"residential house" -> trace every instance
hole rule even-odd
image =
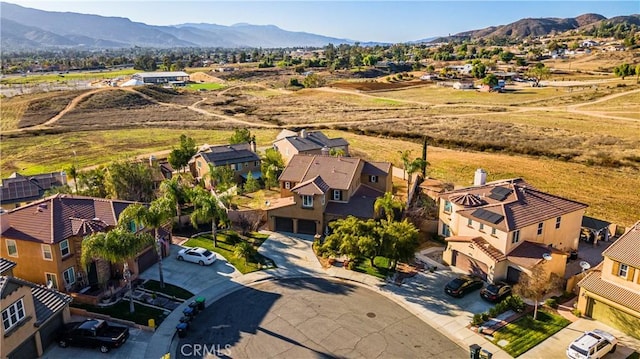
[[[246,179],[249,173],[256,179],[261,177],[261,161],[259,155],[257,154],[255,142],[230,145],[220,145],[214,146],[206,145],[202,146],[189,162],[189,167],[194,177],[199,180],[205,178],[210,171],[209,163],[214,167],[225,166],[229,166],[235,171],[235,181],[240,184]]]
[[[281,154],[286,165],[294,155],[301,154],[314,155],[329,154],[333,150],[342,152],[342,156],[349,156],[349,145],[347,141],[342,138],[328,138],[325,134],[320,131],[308,131],[303,129],[298,133],[285,129],[280,132],[273,143],[273,147]]]
[[[637,221],[628,231],[602,252],[604,261],[590,271],[586,275],[578,284],[580,288],[577,307],[583,314],[617,328],[640,340],[640,221]]]
[[[40,357],[48,346],[54,341],[59,329],[64,323],[69,321],[70,315],[68,307],[72,297],[41,285],[35,284],[13,276],[12,271],[16,264],[4,258],[0,258],[0,307],[2,319],[2,326],[0,330],[0,357],[12,359],[33,358]]]
[[[548,274],[554,273],[562,277],[565,273],[566,261],[571,252],[577,250],[581,227],[581,221],[587,205],[537,190],[519,178],[486,183],[486,172],[480,169],[476,172],[474,186],[446,192],[440,195],[439,218],[439,233],[445,237],[447,246],[443,254],[444,261],[456,268],[476,274],[490,281],[505,280],[517,283],[521,272],[530,273],[534,266],[543,265]]]
[[[474,89],[474,83],[471,81],[457,81],[453,83],[453,88],[456,89],[463,89],[461,90],[468,89]]]
[[[279,178],[281,198],[270,202],[266,212],[269,230],[319,235],[328,231],[327,224],[332,221],[352,215],[361,218],[372,218],[374,214],[374,203],[377,198],[392,190],[392,165],[387,162],[369,162],[358,158],[309,155],[293,155],[293,157]]]
[[[133,202],[62,194],[57,194],[25,206],[1,214],[0,255],[17,263],[14,274],[31,282],[48,285],[55,289],[69,293],[75,292],[99,296],[103,287],[108,284],[120,288],[122,276],[121,266],[113,266],[109,263],[100,259],[93,261],[86,270],[80,263],[82,243],[83,238],[93,233],[107,231],[115,226],[122,211]],[[135,277],[156,262],[158,258],[155,246],[149,246],[129,263]],[[171,231],[160,229],[161,247],[164,257],[169,253]],[[131,229],[135,231],[144,230],[131,223]]]
[[[7,178],[3,179],[0,188],[0,205],[7,210],[15,208],[25,204],[42,198],[46,191],[54,187],[60,187],[67,184],[67,178],[65,172],[55,172],[28,176],[24,176],[17,173],[13,173]]]

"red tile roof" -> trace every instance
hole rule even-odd
[[[327,185],[319,175],[313,178],[304,182],[300,183],[290,190],[300,195],[316,195],[325,194],[329,189],[328,183]]]
[[[507,258],[509,261],[520,266],[531,269],[537,264],[543,261],[543,254],[552,252],[557,253],[565,253],[556,249],[528,241],[524,241],[509,253],[508,252]]]
[[[577,285],[581,287],[587,291],[598,295],[640,313],[640,293],[632,291],[608,281],[602,279],[602,263],[588,273]]]
[[[636,268],[640,268],[640,221],[638,221],[624,234],[606,249],[602,253],[603,256],[607,257],[619,262],[630,265]]]
[[[481,237],[461,236],[452,236],[447,238],[446,237],[446,241],[459,242],[467,242],[472,243],[477,246],[480,250],[495,261],[498,262],[506,260],[507,258],[502,252],[492,245],[487,241]]]

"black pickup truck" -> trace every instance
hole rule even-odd
[[[58,337],[58,344],[62,347],[66,347],[70,345],[75,346],[80,346],[95,347],[99,348],[101,352],[105,353],[109,352],[112,348],[116,348],[124,344],[129,336],[129,329],[123,326],[109,325],[106,321],[97,319],[87,319],[84,321],[65,324],[64,328]]]

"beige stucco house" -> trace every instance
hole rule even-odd
[[[336,151],[340,151],[342,156],[349,156],[349,145],[347,141],[342,138],[328,138],[325,134],[320,131],[308,131],[304,129],[298,133],[285,129],[280,132],[273,143],[273,148],[277,150],[281,155],[286,165],[296,154],[319,155],[329,155],[332,150]]]
[[[517,283],[521,272],[529,274],[534,266],[543,265],[547,273],[555,273],[561,277],[565,274],[566,261],[571,251],[577,251],[582,218],[587,205],[537,190],[520,178],[486,183],[486,172],[478,170],[474,186],[458,189],[440,194],[439,221],[439,234],[445,237],[447,245],[442,258],[453,267],[476,274],[490,281],[505,280]]]
[[[602,254],[604,258],[603,262],[589,272],[578,284],[580,288],[577,307],[583,314],[615,327],[635,337],[640,339],[640,220],[624,234],[606,249]]]
[[[370,162],[357,158],[324,156],[294,155],[279,178],[281,198],[270,202],[267,208],[267,221],[270,230],[309,234],[324,234],[327,230],[327,224],[331,221],[351,215],[361,218],[372,218],[374,202],[379,197],[392,190],[392,181],[391,164],[387,162]]]
[[[40,357],[48,345],[54,341],[58,330],[64,323],[69,321],[70,315],[68,306],[71,301],[71,297],[55,290],[14,277],[11,271],[16,264],[4,258],[0,258],[0,306],[2,321],[0,329],[0,357],[12,359],[33,358]]]

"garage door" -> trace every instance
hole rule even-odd
[[[157,262],[158,258],[157,253],[154,248],[149,248],[148,250],[138,257],[138,266],[140,273],[141,273],[150,267]]]
[[[485,280],[487,279],[487,275],[488,267],[485,263],[478,261],[464,254],[457,251],[453,251],[453,266],[466,271],[470,273],[478,276]]]
[[[316,222],[312,220],[303,220],[299,219],[298,222],[298,233],[315,235],[317,233],[316,230]]]
[[[7,356],[8,359],[16,359],[33,358],[37,358],[38,356],[35,340],[35,336],[31,336],[18,347]]]
[[[56,336],[59,332],[59,330],[63,325],[63,320],[62,311],[48,321],[45,325],[41,326],[40,331],[41,340],[43,348],[46,349],[51,343],[55,341]]]
[[[520,270],[513,267],[509,266],[507,272],[507,282],[511,283],[512,284],[518,283],[521,274]]]
[[[631,315],[613,307],[603,302],[598,301],[590,297],[587,309],[587,315],[606,324],[616,328],[630,335],[640,339],[640,318]]]
[[[292,233],[293,231],[293,219],[289,218],[281,217],[276,217],[275,220],[275,230],[278,232],[288,232]]]

